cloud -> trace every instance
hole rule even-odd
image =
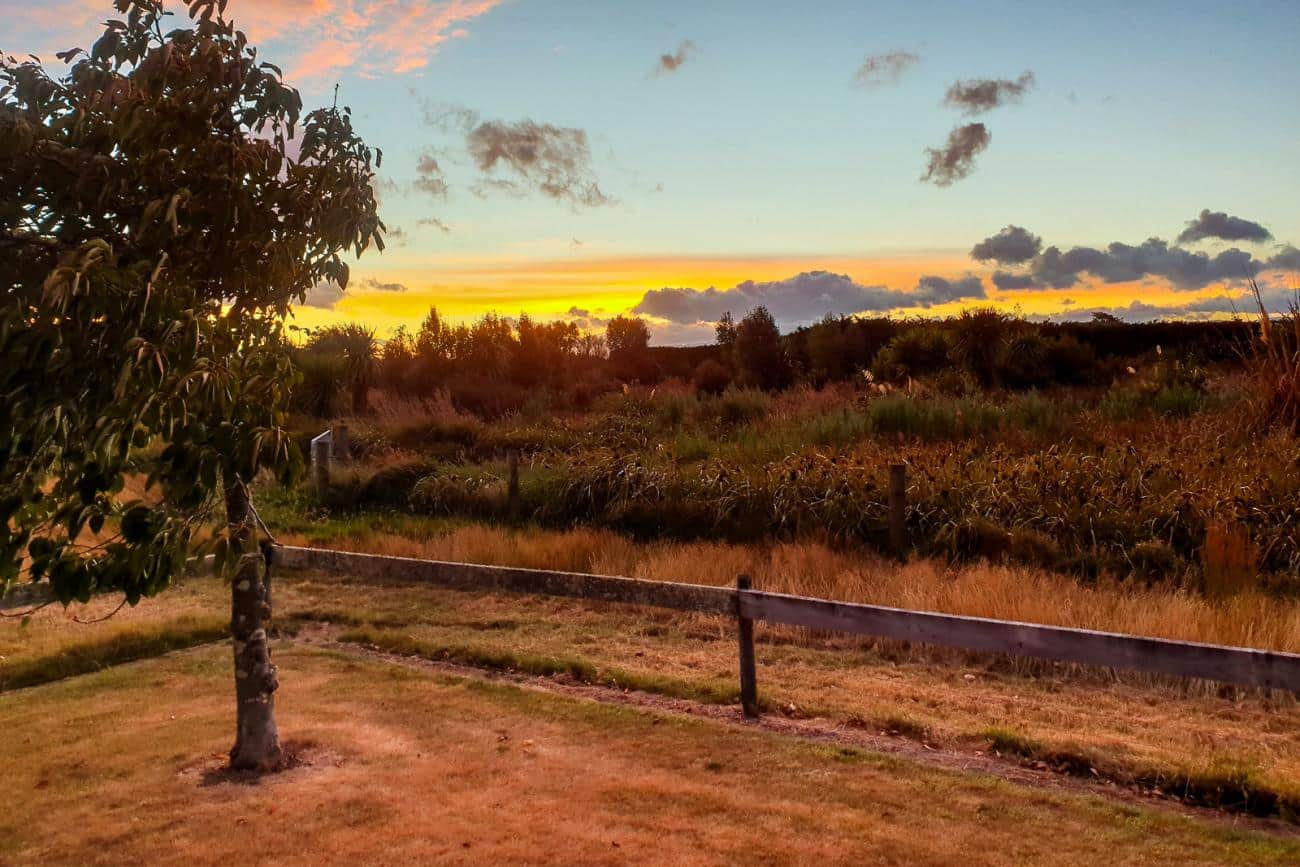
[[[1211,238],[1230,241],[1242,241],[1261,242],[1271,240],[1272,235],[1265,227],[1258,223],[1221,212],[1212,212],[1204,208],[1197,218],[1188,222],[1186,227],[1177,239],[1177,243],[1189,243]]]
[[[1279,252],[1270,258],[1267,263],[1269,268],[1280,270],[1300,271],[1300,250],[1292,245],[1284,245]]]
[[[557,200],[567,201],[574,205],[595,206],[611,203],[611,199],[602,192],[594,175],[587,135],[582,129],[566,128],[525,120],[513,123],[491,121],[478,124],[466,136],[467,148],[477,167],[485,174],[503,166],[527,186]],[[481,190],[501,189],[522,193],[519,183],[504,179],[486,178],[481,184]]]
[[[968,176],[974,170],[974,158],[990,145],[991,135],[983,123],[972,123],[952,129],[945,146],[939,149],[929,148],[925,150],[928,157],[926,172],[919,178],[923,182],[930,182],[940,187],[945,187]]]
[[[427,151],[419,157],[416,167],[417,179],[413,182],[416,188],[439,198],[446,198],[449,188],[440,165],[434,155]]]
[[[1017,226],[1008,226],[996,234],[976,244],[969,255],[975,260],[992,260],[1006,265],[1025,264],[1022,270],[996,270],[991,281],[1000,289],[1059,289],[1075,286],[1085,275],[1104,283],[1133,282],[1153,278],[1164,279],[1177,291],[1194,291],[1213,284],[1251,278],[1270,270],[1300,270],[1300,250],[1292,245],[1281,246],[1275,255],[1263,260],[1234,246],[1213,254],[1185,249],[1154,237],[1135,245],[1115,241],[1104,248],[1077,246],[1064,250],[1054,245],[1041,250],[1042,239]],[[1223,229],[1222,214],[1209,214],[1208,228]],[[1261,230],[1258,224],[1240,221]],[[1245,231],[1239,227],[1230,231]]]
[[[681,42],[674,53],[661,55],[655,69],[655,74],[659,76],[667,75],[676,71],[689,59],[697,53],[696,47],[691,40],[687,39]]]
[[[399,225],[391,224],[386,226],[385,241],[391,245],[404,246],[408,243],[409,239],[408,233]]]
[[[1047,248],[1030,263],[1029,272],[1036,287],[1066,288],[1074,285],[1084,272],[1105,283],[1131,282],[1149,277],[1165,278],[1177,290],[1195,290],[1217,282],[1253,277],[1266,267],[1247,252],[1232,247],[1213,256],[1170,246],[1165,240],[1151,238],[1137,246],[1114,241],[1104,249],[1075,247],[1063,252],[1055,246]]]
[[[891,52],[867,56],[854,76],[854,83],[865,89],[874,89],[883,85],[896,83],[907,69],[920,62],[920,57],[914,53],[903,51],[893,51]]]
[[[1233,315],[1254,316],[1257,311],[1256,300],[1250,292],[1189,300],[1179,304],[1162,304],[1158,305],[1136,300],[1125,306],[1072,309],[1062,315],[1047,318],[1083,321],[1092,319],[1094,313],[1103,313],[1128,321],[1148,321],[1158,319],[1203,319],[1218,318],[1226,314]],[[1265,309],[1274,314],[1284,314],[1297,299],[1295,290],[1280,287],[1268,286],[1263,288],[1261,294]]]
[[[1028,261],[1038,254],[1042,246],[1042,239],[1019,226],[1008,225],[996,234],[985,239],[974,246],[970,253],[972,259],[998,262],[1000,264],[1018,264]]]
[[[261,49],[259,59],[270,60],[282,66],[290,83],[327,79],[351,68],[367,78],[387,73],[408,73],[425,67],[446,41],[467,36],[465,25],[501,4],[502,0],[307,0],[230,0],[226,14]],[[113,13],[107,0],[49,0],[24,12],[16,29],[28,48],[52,60],[53,52],[81,42],[85,48],[102,32],[102,21]],[[184,12],[164,23],[169,28],[184,25]]]
[[[437,217],[426,217],[417,220],[417,226],[422,227],[432,227],[437,229],[444,233],[451,233],[451,227]]]
[[[817,320],[826,314],[841,315],[923,307],[961,299],[986,297],[983,286],[978,277],[966,277],[951,281],[937,277],[924,277],[914,292],[893,291],[886,286],[863,286],[846,275],[814,270],[779,281],[763,282],[745,281],[728,290],[668,287],[647,291],[632,312],[683,325],[715,322],[728,311],[740,315],[759,305],[767,307],[781,326],[786,329]]]
[[[995,286],[1002,290],[1030,289],[1035,287],[1034,277],[1030,274],[1019,274],[998,270],[992,276],[992,280]]]
[[[332,309],[344,296],[344,290],[336,283],[329,281],[320,281],[307,292],[302,304],[305,306],[323,309]]]
[[[949,107],[958,108],[968,115],[977,115],[1011,102],[1019,101],[1035,84],[1035,78],[1033,72],[1027,71],[1014,80],[1002,79],[978,79],[956,82],[949,87],[944,98],[944,104]]]
[[[932,275],[926,275],[919,278],[918,284],[911,296],[915,306],[928,307],[953,301],[970,299],[974,300],[987,298],[982,281],[979,277],[970,275],[954,280]]]
[[[398,282],[382,282],[374,278],[368,278],[361,281],[361,286],[368,289],[386,292],[407,292],[408,288],[406,285]]]

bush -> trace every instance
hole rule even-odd
[[[935,327],[914,327],[898,335],[879,352],[873,365],[873,371],[877,378],[894,381],[933,372],[949,365],[950,343],[946,334]]]
[[[724,365],[713,359],[706,359],[696,367],[692,377],[692,385],[698,393],[706,395],[715,396],[722,394],[732,382],[731,372]]]
[[[419,481],[438,472],[438,464],[424,460],[413,460],[382,468],[361,483],[357,496],[357,506],[406,507],[410,502],[412,492]]]
[[[753,389],[736,389],[732,388],[710,402],[708,407],[723,425],[736,425],[750,423],[767,415],[771,400],[763,392]]]

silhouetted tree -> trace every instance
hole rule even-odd
[[[768,390],[783,388],[790,384],[793,372],[781,341],[781,335],[773,317],[765,307],[759,306],[750,311],[736,327],[734,350],[740,379],[745,384]]]

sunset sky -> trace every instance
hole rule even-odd
[[[1300,2],[959,2],[689,3],[359,0],[230,0],[229,14],[302,91],[308,106],[328,102],[336,81],[363,137],[385,151],[377,183],[391,247],[359,259],[346,294],[322,285],[296,315],[300,326],[353,318],[386,333],[398,325],[416,326],[431,304],[457,319],[492,311],[572,318],[591,328],[618,312],[647,315],[660,343],[707,342],[718,314],[767,303],[786,329],[833,312],[941,315],[977,303],[1066,318],[1104,308],[1129,318],[1220,315],[1238,305],[1248,276],[1256,273],[1277,305],[1300,273],[1300,111]],[[0,0],[0,51],[50,60],[57,49],[90,45],[112,10],[110,0]]]

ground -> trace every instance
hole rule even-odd
[[[955,772],[865,751],[645,709],[617,706],[291,643],[277,648],[285,676],[280,723],[308,764],[252,785],[217,772],[231,728],[229,649],[215,644],[0,696],[0,725],[10,734],[0,745],[9,802],[0,824],[0,856],[15,863],[169,864],[671,863],[969,863],[1084,862],[1104,851],[1114,863],[1294,863],[1300,854],[1296,840],[1095,796],[1013,784],[987,775]]]
[[[1017,666],[994,660],[782,630],[760,630],[758,653],[764,723],[744,723],[735,704],[735,626],[720,620],[611,605],[363,583],[319,574],[281,573],[275,579],[280,726],[305,764],[255,785],[219,773],[234,723],[230,652],[220,637],[229,594],[218,579],[198,578],[103,623],[78,624],[112,609],[110,600],[0,625],[0,759],[11,796],[0,822],[0,863],[597,863],[840,863],[1081,863],[1103,851],[1118,863],[1296,863],[1300,836],[1288,817],[1254,818],[1240,804],[1213,810],[1173,798],[1177,784],[1193,796],[1211,784],[1253,796],[1290,794],[1300,766],[1300,712],[1294,699],[1056,667]]]

